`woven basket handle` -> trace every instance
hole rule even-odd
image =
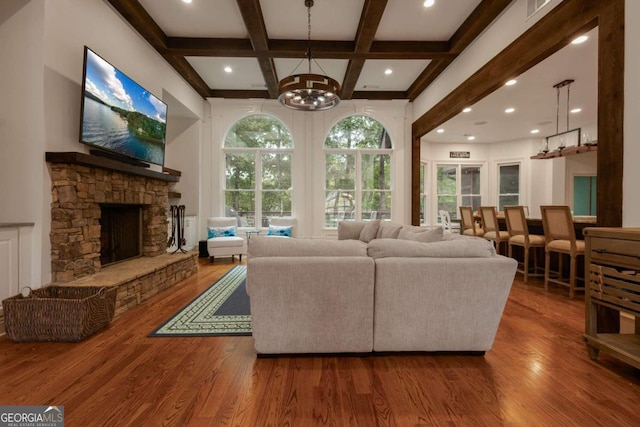
[[[32,288],[27,286],[21,290],[21,294],[23,298],[28,298],[32,296]]]
[[[105,299],[106,295],[107,288],[105,287],[101,287],[99,290],[97,295],[102,299]]]

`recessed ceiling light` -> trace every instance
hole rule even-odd
[[[467,107],[462,110],[465,113],[471,112],[473,110],[469,107]]]
[[[507,86],[511,86],[516,84],[517,82],[517,80],[513,79],[509,80],[504,84]]]
[[[192,0],[181,0],[185,3],[188,3],[186,4],[192,3]]]
[[[470,141],[475,140],[475,136],[471,135],[466,138]]]
[[[581,108],[575,108],[570,111],[570,112],[574,114],[578,113],[582,111]]]
[[[387,69],[383,72],[387,75],[393,74],[391,73],[393,72],[392,69]]]
[[[230,66],[226,66],[225,65],[224,70],[226,73],[230,73],[232,72],[232,68]]]
[[[435,0],[425,0],[423,4],[424,7],[426,8],[431,7],[435,4]]]
[[[435,132],[440,133],[444,133],[445,130],[442,128],[440,128]]]
[[[506,109],[505,108],[505,113],[509,114],[514,112],[515,110],[516,109],[511,107]]]
[[[530,131],[532,135],[533,134],[536,134],[540,132],[539,129],[534,129]]]
[[[588,39],[588,36],[584,35],[582,35],[574,39],[571,43],[574,44],[580,44],[584,42]]]

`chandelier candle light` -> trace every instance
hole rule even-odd
[[[308,74],[294,74],[282,79],[279,83],[279,92],[278,99],[280,103],[286,107],[296,110],[303,111],[321,111],[330,109],[338,105],[340,99],[338,94],[340,87],[337,81],[325,75],[316,74],[312,73],[311,67],[312,59],[324,74],[326,74],[315,59],[313,59],[311,52],[311,8],[314,4],[314,0],[305,0],[304,3],[308,10],[308,46],[306,56],[308,63]],[[293,71],[294,73],[297,69],[304,60],[304,58]]]

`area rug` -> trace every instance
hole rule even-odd
[[[186,306],[175,314],[161,326],[148,336],[153,337],[177,337],[210,336],[251,335],[251,321],[249,299],[245,289],[246,275],[246,265],[237,265]]]

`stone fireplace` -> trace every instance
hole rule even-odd
[[[197,272],[197,253],[167,254],[167,215],[170,183],[178,181],[179,176],[150,170],[108,159],[81,153],[45,153],[49,165],[52,184],[51,231],[52,284],[73,286],[117,286],[116,315],[120,314]]]

